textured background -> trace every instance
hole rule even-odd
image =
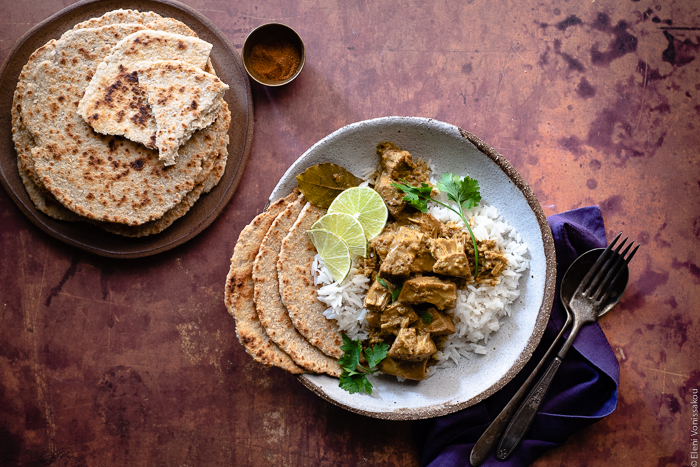
[[[379,421],[347,412],[319,399],[288,374],[253,363],[239,344],[223,302],[224,281],[237,234],[263,207],[270,192],[287,167],[316,141],[345,124],[379,116],[410,115],[437,118],[473,132],[501,152],[532,186],[547,215],[590,204],[601,205],[609,236],[622,230],[644,245],[631,266],[631,280],[621,304],[601,322],[622,367],[618,411],[539,459],[537,465],[623,465],[680,466],[691,464],[692,390],[700,388],[698,323],[700,210],[700,10],[694,0],[491,1],[435,1],[201,0],[187,2],[215,22],[239,50],[249,30],[268,21],[284,22],[299,31],[307,46],[307,66],[294,83],[278,90],[254,86],[255,128],[252,152],[238,190],[220,218],[187,245],[149,259],[125,261],[103,259],[63,245],[34,227],[0,189],[0,465],[418,465],[418,452],[413,437],[415,423]],[[24,32],[72,2],[67,1],[0,1],[0,61]]]

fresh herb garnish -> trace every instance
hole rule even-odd
[[[384,288],[388,290],[388,286],[386,282],[381,278],[380,278],[377,274],[376,279]]]
[[[392,290],[391,295],[392,303],[394,303],[398,298],[403,287],[403,284],[400,284],[393,289],[395,290]]]
[[[478,277],[479,268],[478,255],[478,249],[476,239],[464,214],[464,207],[468,210],[478,205],[481,199],[478,181],[468,176],[462,177],[450,173],[441,175],[441,181],[437,183],[437,188],[442,192],[446,193],[449,200],[458,204],[459,211],[446,204],[434,199],[430,196],[432,190],[430,186],[424,182],[418,187],[411,186],[406,180],[401,180],[405,183],[392,183],[392,186],[407,194],[402,199],[423,213],[427,213],[427,202],[430,201],[447,208],[459,215],[470,233],[473,245],[475,258],[475,278]]]
[[[402,199],[418,210],[423,213],[428,213],[427,205],[427,201],[432,199],[431,197],[432,187],[424,182],[418,187],[411,186],[405,179],[401,180],[405,183],[403,184],[392,183],[392,186],[397,188],[407,194]]]
[[[433,319],[433,317],[431,313],[427,311],[419,310],[417,310],[417,312],[420,317],[425,324],[431,324]]]
[[[366,392],[368,395],[372,393],[373,386],[367,379],[367,375],[374,373],[378,371],[377,366],[381,360],[385,358],[388,351],[388,345],[384,342],[377,344],[372,348],[366,348],[363,353],[367,362],[367,367],[363,367],[360,363],[362,349],[361,340],[353,340],[343,333],[342,337],[344,344],[340,346],[344,353],[338,362],[342,369],[339,386],[351,394]]]

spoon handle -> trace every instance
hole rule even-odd
[[[558,344],[564,332],[568,327],[571,321],[570,316],[567,315],[567,319],[549,348],[536,367],[516,393],[480,437],[472,449],[470,456],[470,462],[472,466],[477,467],[483,463],[495,446],[501,434],[502,434],[513,414],[517,409],[519,403],[525,395],[527,391],[548,358]]]
[[[583,323],[579,320],[575,318],[574,325],[570,334],[559,353],[551,363],[540,379],[530,392],[525,400],[511,420],[506,430],[497,447],[495,457],[500,460],[506,460],[517,447],[529,428],[560,366],[564,357],[575,338]]]
[[[550,384],[554,377],[562,361],[558,355],[552,362],[540,379],[529,394],[527,398],[513,417],[498,445],[495,455],[498,460],[506,460],[519,444],[522,439],[527,432],[541,404],[542,400],[546,394]]]

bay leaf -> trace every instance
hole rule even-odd
[[[323,163],[309,167],[302,173],[296,176],[298,188],[309,202],[319,208],[327,209],[335,198],[345,189],[358,186],[362,181],[346,169],[336,164],[330,163]]]

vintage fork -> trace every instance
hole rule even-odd
[[[625,257],[635,242],[630,242],[621,254],[620,251],[627,241],[628,237],[613,251],[614,247],[621,235],[620,233],[604,251],[585,276],[572,296],[569,306],[574,316],[574,323],[570,334],[558,354],[532,390],[514,416],[507,428],[496,450],[496,458],[506,460],[519,444],[529,428],[553,379],[567,352],[573,343],[581,327],[586,323],[595,321],[610,310],[615,305],[605,303],[614,289],[615,284],[638,249],[639,243],[625,259]]]

